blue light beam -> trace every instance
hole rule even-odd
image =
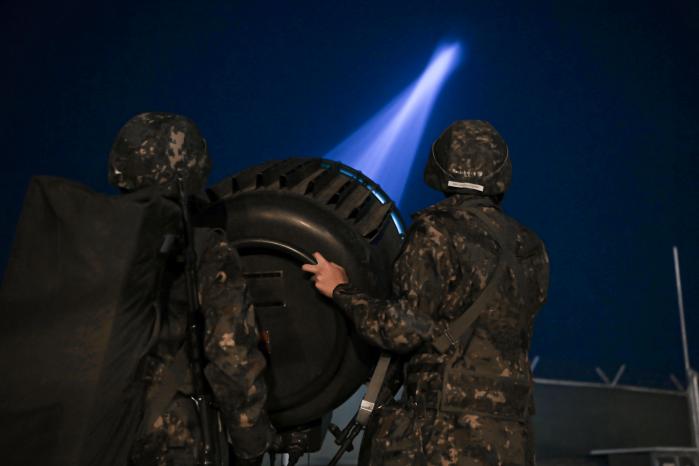
[[[395,202],[399,203],[430,113],[438,94],[447,78],[460,62],[463,50],[459,43],[452,43],[437,48],[428,65],[418,79],[409,86],[367,122],[341,143],[326,154],[326,158],[342,162],[362,172],[378,184]]]

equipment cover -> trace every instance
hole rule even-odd
[[[49,465],[124,465],[142,414],[144,389],[139,380],[139,363],[156,338],[159,315],[155,305],[162,259],[159,253],[166,230],[173,231],[180,220],[177,205],[161,196],[156,189],[145,189],[133,194],[111,197],[95,193],[76,183],[59,178],[35,177],[30,183],[0,295],[0,372],[4,381],[0,384],[0,419],[4,427],[0,442],[0,453],[4,465],[36,464]]]

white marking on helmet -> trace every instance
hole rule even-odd
[[[482,192],[484,191],[484,187],[485,186],[466,182],[451,181],[448,181],[448,187],[452,187],[468,189],[474,190]]]

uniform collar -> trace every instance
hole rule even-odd
[[[464,208],[489,207],[500,210],[499,204],[496,203],[491,197],[487,196],[468,194],[453,194],[441,201],[416,212],[412,216],[413,219],[438,211],[443,211]]]

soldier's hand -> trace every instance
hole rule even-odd
[[[320,293],[327,297],[332,298],[333,291],[337,285],[348,283],[349,280],[345,270],[342,266],[326,260],[319,252],[315,252],[313,255],[318,264],[305,264],[301,267],[303,271],[310,272],[314,274],[312,279]]]

